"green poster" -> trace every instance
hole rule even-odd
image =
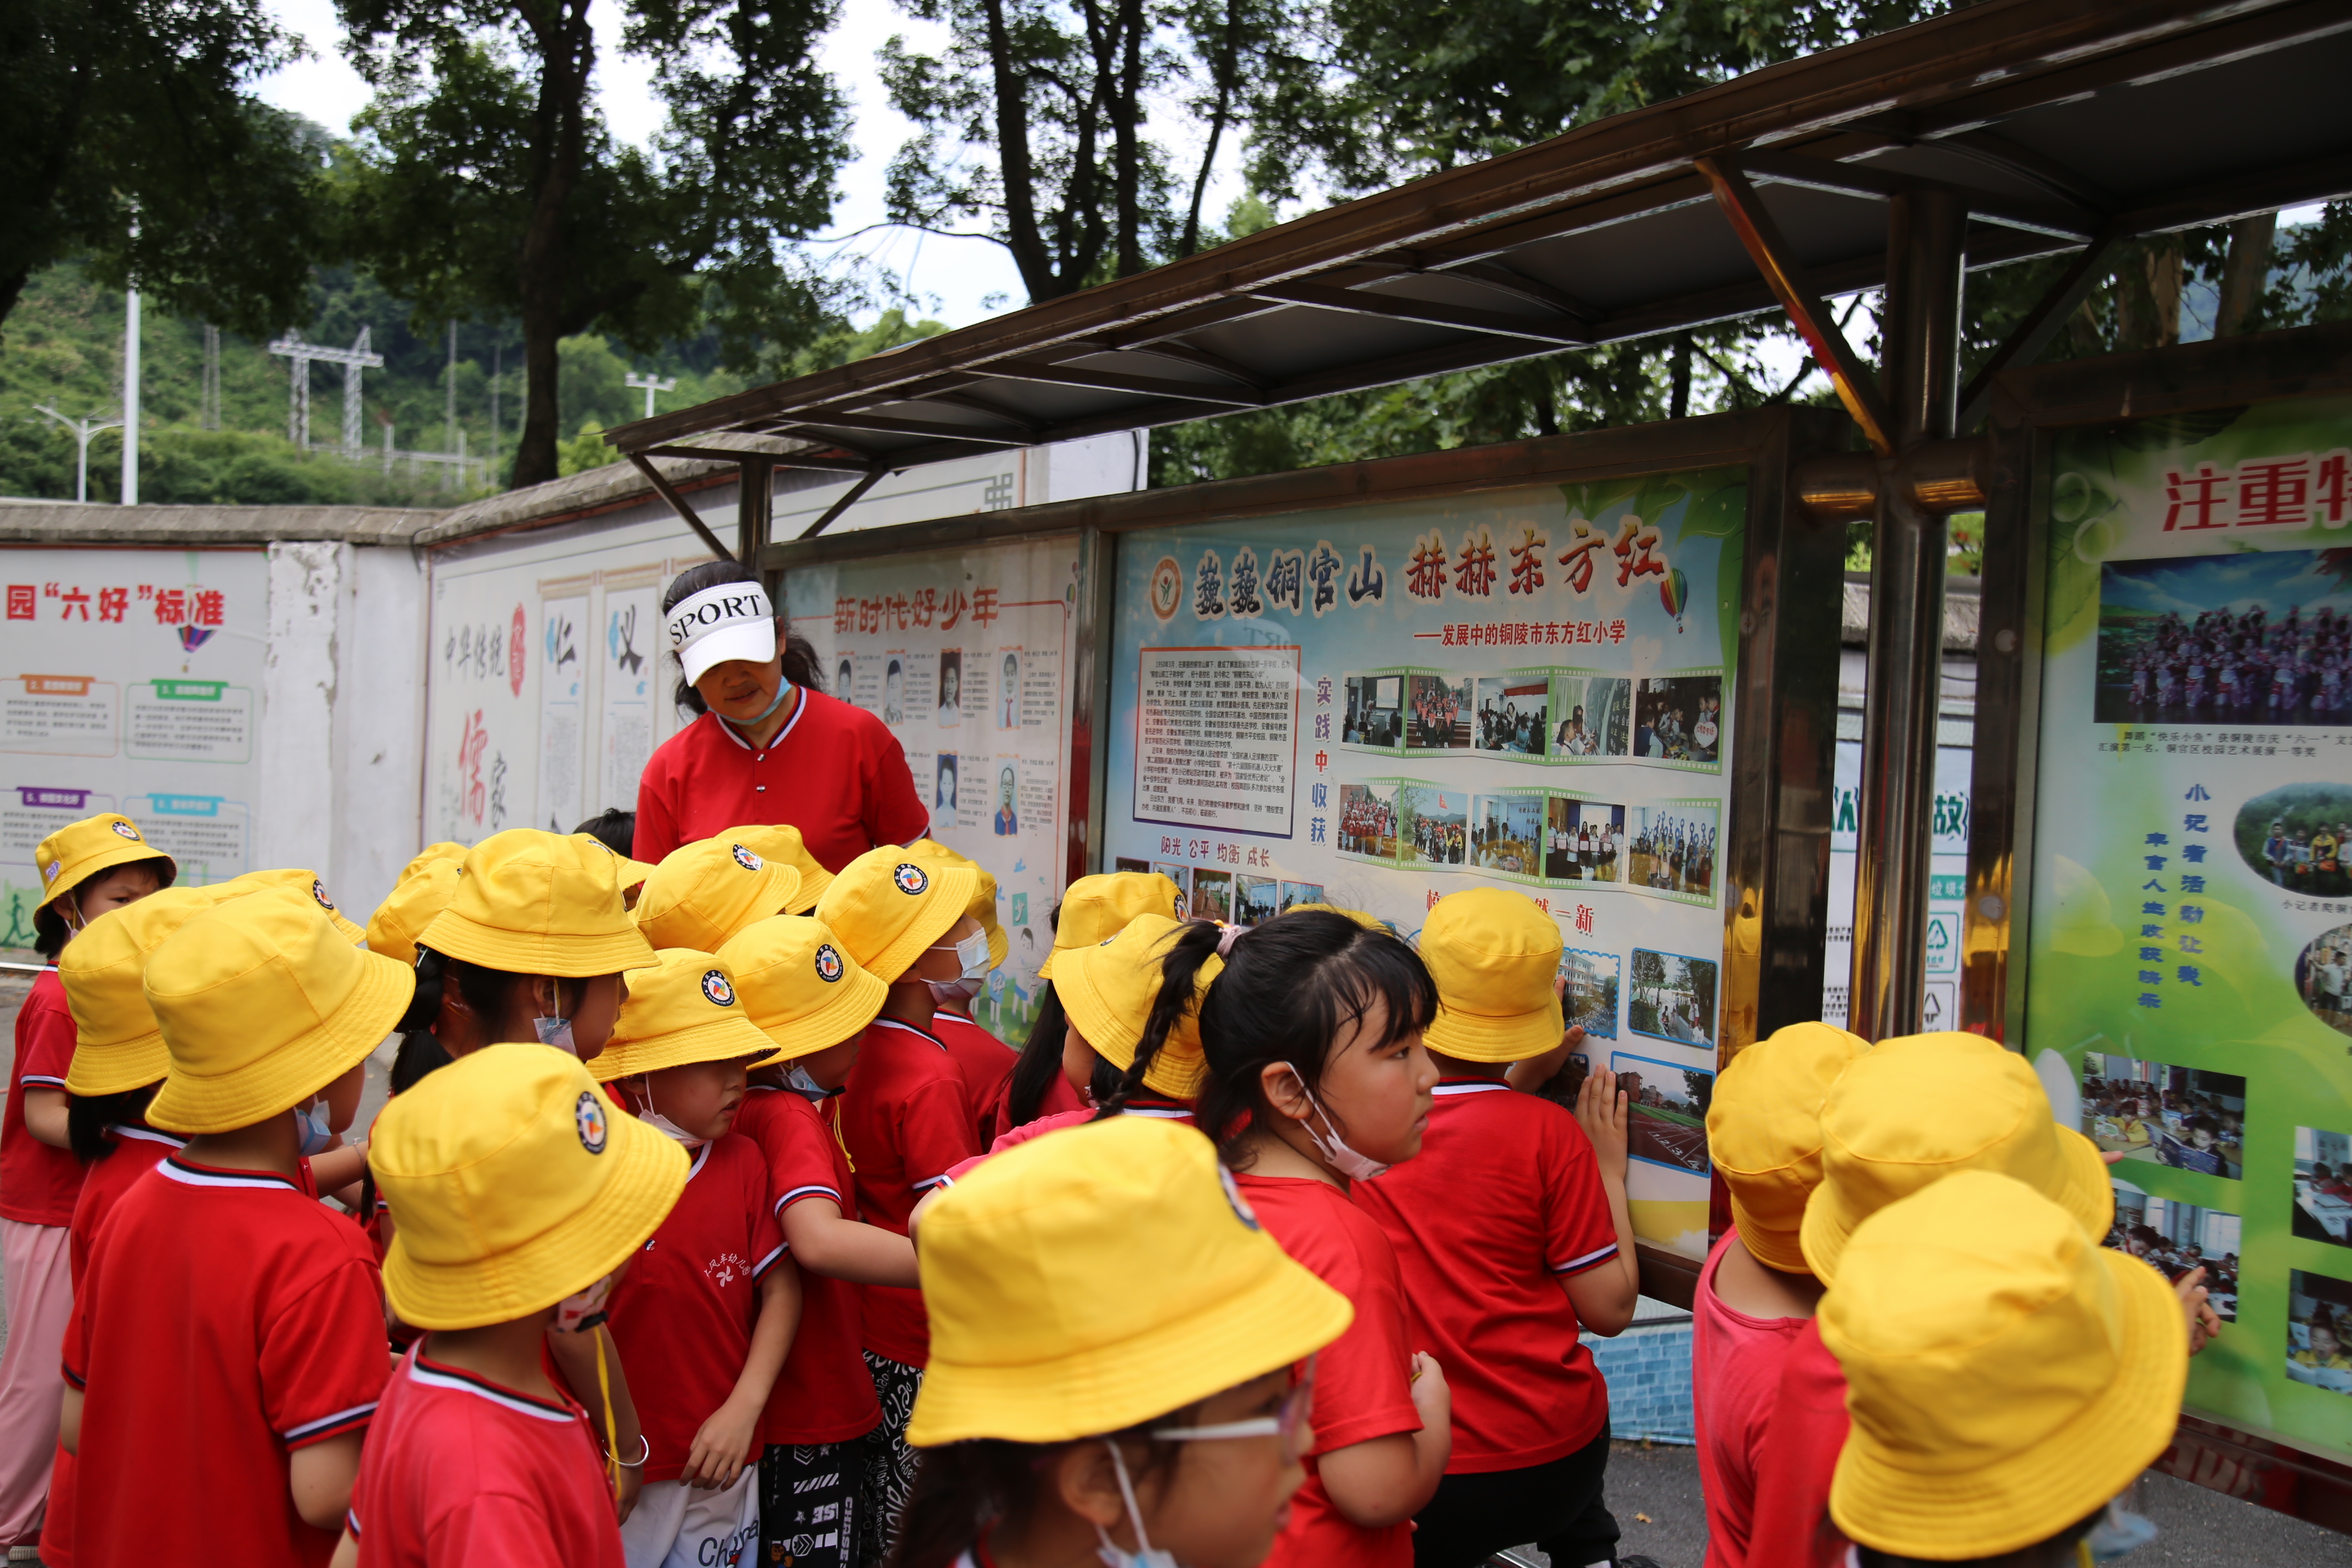
[[[2337,1456],[2352,1456],[2352,400],[2296,401],[2136,421],[2059,434],[2047,474],[2050,567],[2026,1013],[2028,1050],[2063,1118],[2116,1152],[2116,1222],[2108,1240],[2175,1276],[2203,1265],[2226,1328],[2190,1367],[2189,1409]]]

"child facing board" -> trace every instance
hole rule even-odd
[[[803,1281],[800,1325],[767,1408],[761,1465],[762,1560],[828,1568],[856,1568],[869,1523],[860,1504],[866,1456],[860,1441],[882,1421],[874,1383],[862,1353],[860,1285],[908,1288],[919,1283],[914,1249],[906,1236],[858,1222],[855,1184],[839,1132],[840,1094],[888,987],[859,967],[827,926],[811,917],[779,916],[750,925],[719,951],[748,1016],[777,1050],[777,1062],[754,1072],[735,1130],[759,1145],[767,1164],[769,1198]]]
[[[750,1067],[775,1053],[739,1005],[732,979],[711,953],[664,949],[654,969],[635,971],[612,1038],[590,1068],[639,1119],[685,1145],[691,1157],[685,1192],[614,1289],[610,1334],[632,1368],[645,1445],[633,1462],[643,1469],[644,1487],[622,1528],[629,1568],[697,1568],[740,1560],[758,1540],[760,1433],[773,1384],[786,1360],[800,1314],[800,1290],[768,1199],[766,1170],[758,1145],[732,1131]]]
[[[371,1145],[375,1171],[404,1219],[383,1267],[385,1300],[400,1320],[427,1331],[391,1375],[366,1442],[336,1568],[459,1568],[488,1563],[623,1568],[625,1557],[614,1508],[616,1483],[582,1407],[547,1375],[546,1339],[602,1313],[613,1279],[659,1226],[685,1188],[689,1160],[674,1142],[612,1107],[578,1062],[530,1044],[499,1044],[474,1053],[388,1105]]]
[[[992,1111],[1002,1099],[1018,1055],[1012,1047],[972,1019],[970,1008],[992,973],[1004,964],[1011,945],[996,915],[997,884],[990,871],[936,841],[926,838],[913,841],[906,847],[952,864],[970,866],[976,878],[975,887],[966,911],[979,925],[985,948],[971,952],[963,974],[956,980],[929,982],[936,1009],[930,1031],[944,1043],[964,1079],[976,1135],[984,1145],[992,1135],[988,1130]],[[984,952],[985,966],[978,962]]]
[[[1474,1568],[1505,1547],[1532,1540],[1558,1564],[1611,1562],[1619,1532],[1602,1498],[1609,1451],[1607,1390],[1579,1329],[1613,1336],[1632,1321],[1639,1279],[1626,1197],[1625,1098],[1598,1074],[1587,1078],[1576,1114],[1549,1100],[1513,1091],[1504,1077],[1509,1065],[1556,1051],[1566,1035],[1557,982],[1562,942],[1557,922],[1521,893],[1486,888],[1439,900],[1420,933],[1418,950],[1436,987],[1437,1007],[1423,1040],[1440,1074],[1419,1154],[1376,1182],[1359,1184],[1352,1194],[1393,1245],[1413,1313],[1452,1384],[1452,1449],[1443,1483],[1417,1517],[1412,1553],[1420,1568]]]
[[[1352,1301],[1354,1323],[1318,1357],[1307,1475],[1268,1561],[1278,1568],[1402,1568],[1413,1560],[1411,1519],[1429,1502],[1444,1476],[1450,1447],[1450,1392],[1438,1362],[1411,1349],[1404,1292],[1393,1250],[1376,1222],[1350,1201],[1350,1184],[1367,1181],[1419,1152],[1437,1077],[1420,1038],[1436,1009],[1436,994],[1423,963],[1400,939],[1337,913],[1291,912],[1248,930],[1194,921],[1169,946],[1161,995],[1171,1009],[1190,1004],[1199,971],[1223,951],[1223,965],[1200,1004],[1200,1032],[1210,1073],[1197,1110],[1199,1126],[1227,1131],[1219,1151],[1245,1200],[1285,1251]]]
[[[1151,1119],[1127,1117],[1060,1131],[1006,1152],[940,1199],[924,1237],[921,1275],[934,1325],[933,1357],[908,1435],[927,1451],[892,1568],[1038,1568],[1082,1562],[1250,1568],[1265,1560],[1285,1501],[1298,1486],[1317,1361],[1350,1321],[1349,1302],[1281,1252],[1197,1134]]]
[[[334,1119],[349,1124],[362,1089],[363,1064],[408,1002],[412,980],[397,962],[353,948],[315,903],[264,891],[199,912],[160,943],[147,962],[142,984],[170,1054],[168,1078],[146,1110],[150,1125],[190,1138],[120,1200],[93,1248],[65,1346],[64,1444],[76,1457],[74,1552],[79,1568],[133,1568],[152,1559],[154,1519],[217,1560],[269,1568],[325,1564],[333,1550],[366,1426],[387,1373],[376,1263],[363,1236],[301,1191],[296,1106],[323,1092]]]

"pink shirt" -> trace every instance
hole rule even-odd
[[[1729,1308],[1715,1292],[1715,1275],[1726,1250],[1740,1245],[1734,1228],[1716,1245],[1702,1269],[1695,1297],[1692,1352],[1694,1411],[1697,1454],[1707,1520],[1706,1568],[1746,1568],[1755,1518],[1758,1473],[1789,1352],[1810,1319],[1759,1319]]]

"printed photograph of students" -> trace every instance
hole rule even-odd
[[[769,1398],[761,1430],[760,1562],[849,1568],[873,1556],[862,1500],[866,1437],[882,1421],[873,1377],[863,1357],[861,1286],[913,1287],[917,1279],[914,1251],[907,1237],[860,1221],[852,1172],[839,1133],[842,1089],[889,988],[861,969],[829,928],[811,917],[782,916],[753,923],[718,952],[747,1016],[776,1048],[780,1058],[752,1070],[733,1129],[757,1144],[766,1165],[768,1198],[802,1281],[802,1312],[785,1363]]]
[[[1471,743],[1474,749],[1521,756],[1541,757],[1547,752],[1549,681],[1543,672],[1524,672],[1516,675],[1478,677],[1475,682],[1477,707]]]
[[[2305,1005],[2319,1021],[2342,1033],[2352,1034],[2352,924],[2334,928],[2315,940],[2298,955],[2294,977],[2297,991]]]
[[[1308,884],[1285,880],[1279,883],[1279,907],[1276,912],[1284,913],[1302,905],[1325,903],[1327,900],[1325,886],[1318,884]]]
[[[1436,987],[1437,1007],[1421,1038],[1438,1076],[1418,1152],[1374,1182],[1354,1184],[1349,1197],[1374,1219],[1393,1248],[1412,1317],[1451,1386],[1451,1446],[1443,1481],[1417,1514],[1410,1547],[1416,1568],[1476,1568],[1502,1548],[1532,1542],[1559,1564],[1609,1562],[1620,1532],[1602,1499],[1610,1448],[1607,1387],[1579,1331],[1612,1337],[1632,1321],[1639,1279],[1626,1194],[1626,1100],[1598,1077],[1584,1084],[1575,1113],[1505,1080],[1512,1063],[1531,1062],[1530,1080],[1541,1079],[1580,1037],[1566,1031],[1556,982],[1562,945],[1558,923],[1521,893],[1477,888],[1439,899],[1420,932],[1418,952]]]
[[[938,677],[939,700],[936,716],[937,726],[944,729],[960,727],[961,715],[961,651],[949,648],[940,653]]]
[[[1473,836],[1471,863],[1485,869],[1533,878],[1541,874],[1542,852],[1539,847],[1544,835],[1546,799],[1538,795],[1475,796],[1472,806]]]
[[[968,910],[978,883],[971,866],[931,860],[902,847],[879,847],[845,866],[818,904],[816,913],[859,967],[889,986],[879,1014],[867,1028],[845,1085],[838,1120],[863,1222],[905,1236],[915,1204],[957,1164],[981,1152],[961,1071],[931,1026],[936,1007],[929,983],[955,981],[966,973],[968,944],[986,938]],[[916,1468],[904,1431],[928,1355],[923,1301],[914,1289],[869,1284],[862,1287],[862,1341],[884,1419],[867,1436],[861,1511],[873,1529],[870,1549],[886,1552]]]
[[[2102,1150],[2120,1153],[2126,1162],[2145,1161],[2236,1180],[2242,1175],[2246,1085],[2244,1078],[2096,1052],[2085,1052],[2082,1064],[2082,1129]]]
[[[1689,1044],[1712,1044],[1716,1036],[1717,963],[1637,948],[1632,953],[1632,987],[1628,1001],[1628,1026],[1632,1032]]]
[[[745,1554],[760,1537],[758,1465],[768,1401],[789,1351],[803,1307],[798,1270],[789,1262],[768,1194],[766,1163],[757,1143],[733,1131],[751,1068],[773,1057],[773,1047],[744,1013],[730,976],[712,953],[674,947],[659,951],[656,967],[635,970],[611,1040],[589,1068],[624,1110],[685,1147],[690,1158],[684,1191],[613,1290],[609,1329],[625,1363],[635,1369],[632,1386],[643,1431],[641,1490],[621,1529],[629,1568],[697,1568]]]
[[[2299,1126],[2294,1131],[2292,1232],[2297,1237],[2352,1247],[2352,1134]]]
[[[2095,721],[2100,723],[2190,723],[2229,721],[2272,725],[2322,726],[2351,722],[2352,615],[2341,573],[2329,568],[2321,551],[2278,552],[2107,563],[2102,567]]]
[[[1346,743],[1392,750],[1400,745],[1402,735],[1402,697],[1404,677],[1394,674],[1349,674],[1343,677],[1342,739]]]
[[[1717,849],[1717,808],[1710,805],[1675,803],[1664,807],[1635,806],[1629,844],[1628,879],[1636,885],[1705,899],[1712,899]]]
[[[1018,655],[1008,651],[1003,656],[1000,679],[998,729],[1007,731],[1018,730],[1020,724],[1020,666]]]
[[[1456,679],[1436,674],[1415,673],[1409,677],[1410,721],[1406,731],[1405,746],[1408,751],[1467,749],[1472,742],[1472,680],[1466,677]]]
[[[1016,808],[1017,776],[1014,766],[1007,764],[1000,768],[997,784],[997,808],[992,822],[992,833],[997,837],[1009,837],[1018,834],[1020,827]]]
[[[1054,1133],[993,1159],[939,1198],[924,1227],[920,1270],[932,1326],[932,1360],[908,1433],[926,1453],[906,1514],[893,1568],[976,1568],[982,1563],[1182,1563],[1187,1568],[1252,1568],[1265,1561],[1302,1479],[1310,1405],[1321,1400],[1335,1341],[1350,1323],[1349,1301],[1286,1256],[1197,1133],[1151,1119],[1123,1117]]]
[[[1398,785],[1368,785],[1342,784],[1338,825],[1338,847],[1343,852],[1385,860],[1394,860],[1398,852]]]
[[[1626,679],[1563,675],[1559,678],[1560,706],[1565,714],[1554,737],[1554,755],[1568,758],[1625,757],[1629,747],[1631,683]]]
[[[2352,1282],[2298,1269],[2291,1270],[2285,1354],[2286,1373],[2289,1380],[2352,1395]]]
[[[1722,701],[1720,675],[1650,678],[1637,681],[1634,700],[1633,757],[1642,759],[1714,763],[1720,756]]]
[[[2236,812],[2231,829],[2235,849],[2251,870],[2269,883],[2322,899],[2352,896],[2352,788],[2327,783],[2300,783],[2275,789],[2250,799]]]
[[[146,1108],[147,1124],[189,1139],[118,1200],[89,1258],[63,1350],[62,1447],[75,1456],[73,1556],[79,1568],[126,1568],[153,1560],[155,1520],[223,1563],[320,1567],[331,1557],[360,1458],[361,1438],[387,1376],[383,1305],[374,1256],[361,1229],[320,1204],[302,1184],[300,1107],[324,1096],[324,1125],[338,1132],[356,1116],[364,1063],[407,1005],[414,980],[396,961],[356,948],[315,900],[257,891],[195,913],[152,950],[141,981],[170,1058],[164,1083]]]
[[[1469,795],[1453,788],[1440,789],[1422,783],[1398,786],[1396,813],[1405,842],[1410,842],[1414,860],[1423,865],[1458,866],[1465,864],[1469,836],[1468,820]]]
[[[887,660],[881,721],[887,725],[899,725],[904,723],[904,684],[902,658],[894,656]]]
[[[676,1143],[614,1106],[578,1062],[530,1043],[500,1043],[473,1053],[391,1101],[378,1121],[369,1151],[377,1180],[404,1219],[382,1267],[385,1300],[400,1321],[425,1332],[393,1372],[370,1426],[337,1560],[362,1568],[433,1568],[455,1563],[550,1563],[621,1568],[626,1559],[614,1505],[619,1472],[646,1465],[645,1452],[604,1453],[583,1402],[603,1403],[593,1384],[576,1398],[547,1374],[548,1340],[593,1331],[624,1270],[630,1269],[685,1189],[690,1160]]]
[[[1549,880],[1619,882],[1622,879],[1620,854],[1625,838],[1625,807],[1553,795],[1546,801],[1544,875]]]
[[[1235,1130],[1219,1151],[1244,1200],[1284,1250],[1354,1304],[1354,1322],[1317,1358],[1307,1476],[1267,1562],[1278,1568],[1321,1568],[1329,1563],[1403,1568],[1414,1559],[1411,1521],[1436,1492],[1449,1459],[1451,1404],[1445,1372],[1414,1340],[1396,1256],[1379,1225],[1351,1200],[1351,1189],[1418,1153],[1438,1075],[1420,1040],[1436,1009],[1436,992],[1422,962],[1398,937],[1336,911],[1297,911],[1234,933],[1202,922],[1188,925],[1168,950],[1162,995],[1180,1007],[1193,994],[1199,972],[1223,951],[1223,963],[1200,1004],[1200,1035],[1210,1072],[1196,1111],[1200,1127]]]
[[[2236,1321],[2242,1217],[2234,1213],[2155,1197],[2119,1178],[2114,1182],[2116,1217],[2103,1244],[2143,1259],[2171,1281],[2201,1268],[2212,1310],[2222,1322]]]
[[[1275,879],[1265,877],[1239,876],[1236,879],[1235,922],[1245,925],[1260,923],[1280,912],[1278,906],[1278,885]]]
[[[30,1547],[43,1540],[45,1502],[58,1445],[57,1360],[75,1300],[68,1262],[69,1228],[85,1176],[71,1147],[68,1080],[77,1037],[66,989],[54,967],[37,976],[16,1016],[14,1053],[5,1108],[0,1110],[0,1278],[5,1278],[9,1331],[0,1360],[0,1548]],[[147,843],[130,818],[108,813],[70,824],[47,836],[35,847],[36,869],[46,897],[33,914],[36,951],[54,966],[69,942],[99,918],[173,885],[176,863]]]
[[[1192,873],[1192,895],[1188,911],[1192,919],[1220,921],[1230,921],[1233,912],[1232,898],[1233,872],[1194,867]]]

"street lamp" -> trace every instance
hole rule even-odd
[[[124,420],[121,417],[100,419],[94,416],[79,420],[68,418],[49,405],[37,405],[37,411],[58,422],[75,433],[78,444],[77,502],[87,502],[88,449],[92,437],[104,430],[124,426]]]
[[[625,384],[633,388],[642,388],[646,395],[645,417],[651,418],[655,413],[656,394],[674,389],[677,384],[676,378],[657,379],[649,374],[642,376],[631,373],[624,377]]]

